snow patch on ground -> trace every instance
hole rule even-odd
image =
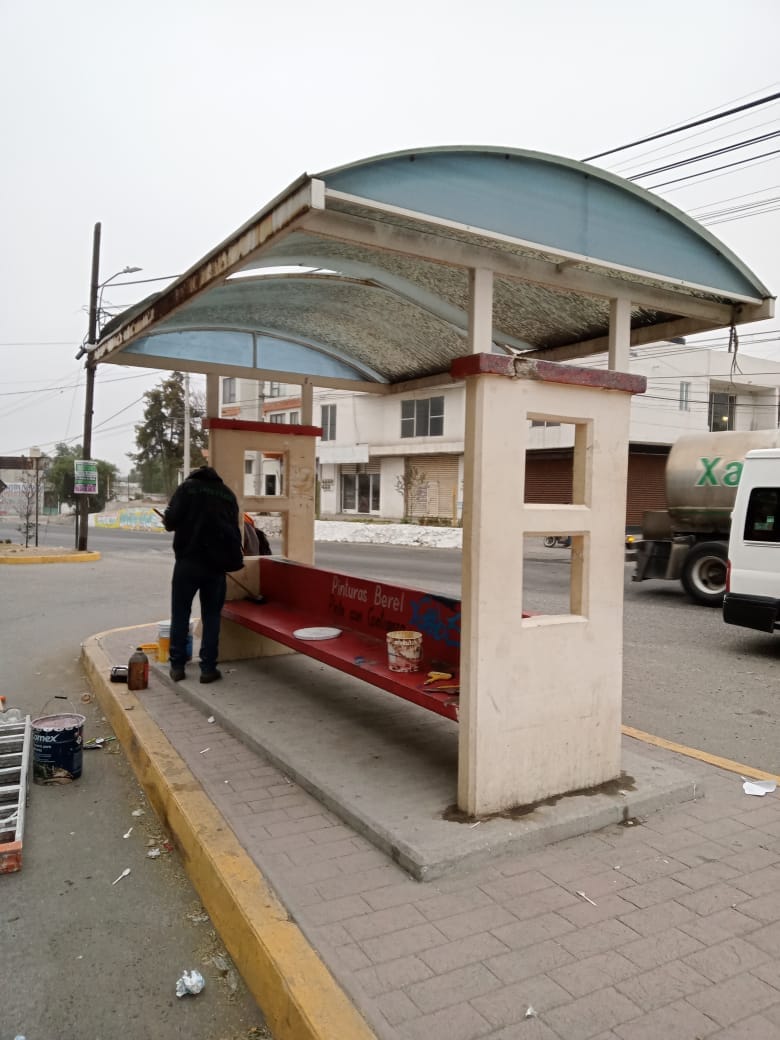
[[[462,548],[462,529],[409,524],[378,524],[321,520],[315,522],[315,542],[347,542],[367,544],[414,545],[441,548]]]

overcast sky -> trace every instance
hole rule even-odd
[[[299,176],[392,150],[447,144],[482,144],[544,151],[576,159],[634,140],[709,112],[780,90],[777,54],[780,4],[771,0],[656,0],[650,5],[624,0],[395,0],[394,4],[260,0],[40,0],[28,3],[0,0],[0,115],[2,223],[0,337],[0,454],[25,454],[33,444],[47,451],[59,440],[81,440],[85,375],[74,355],[86,334],[93,224],[102,222],[101,281],[130,264],[144,269],[132,279],[180,274]],[[98,368],[92,453],[127,471],[144,392],[162,379],[161,373],[104,365]],[[658,193],[688,212],[780,194],[780,155],[728,174],[686,182]],[[671,138],[661,153],[649,145],[599,161],[607,168],[626,176],[688,151],[720,147],[727,132],[744,138],[780,130],[780,105],[774,103],[698,137]],[[711,226],[775,294],[780,286],[780,213],[775,212]],[[166,282],[105,289],[104,303],[126,306]],[[752,352],[780,360],[778,345],[764,338]],[[738,152],[709,163],[710,168],[751,153]],[[763,324],[768,331],[780,327],[778,318]],[[767,140],[753,154],[773,150]]]

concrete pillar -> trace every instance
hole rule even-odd
[[[208,419],[205,424],[210,433],[210,455],[213,465],[237,496],[242,510],[282,513],[283,523],[283,555],[298,562],[309,564],[314,563],[315,479],[315,442],[318,429],[312,427],[302,432],[297,426],[294,433],[283,425],[228,419]],[[247,451],[283,456],[285,494],[281,496],[248,496],[244,494],[244,456]]]
[[[491,352],[492,346],[493,275],[493,271],[485,269],[470,269],[469,274],[469,300],[468,323],[469,351],[474,354]]]
[[[600,784],[619,775],[622,674],[623,521],[625,510],[630,394],[645,388],[643,378],[555,364],[484,356],[459,359],[451,373],[466,380],[467,408],[464,489],[464,526],[458,806],[472,816],[530,804],[547,797]],[[532,505],[524,502],[525,457],[530,417],[575,424],[573,505]],[[523,601],[523,537],[550,533],[574,535],[569,610],[560,615],[521,616],[538,610],[538,604]]]
[[[628,372],[630,367],[631,301],[625,297],[610,299],[610,318],[608,340],[608,366],[610,370]]]
[[[310,379],[306,379],[302,385],[301,390],[301,423],[304,425],[313,425],[313,384]]]

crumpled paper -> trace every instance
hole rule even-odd
[[[205,985],[205,981],[201,973],[196,970],[189,971],[184,970],[181,977],[176,981],[176,996],[181,997],[188,994],[196,995],[202,991]]]

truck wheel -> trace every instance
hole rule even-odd
[[[554,547],[556,542],[556,538],[552,536],[548,536],[543,539],[543,545],[548,548]]]
[[[694,601],[703,605],[718,607],[722,605],[726,587],[727,544],[720,542],[701,542],[692,547],[685,560],[681,577],[681,581],[685,590]]]

